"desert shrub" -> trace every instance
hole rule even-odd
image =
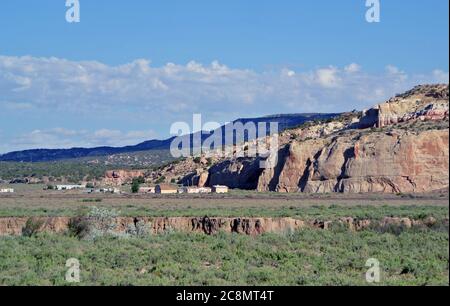
[[[401,235],[404,231],[411,231],[411,229],[407,228],[405,225],[401,224],[388,224],[384,225],[374,224],[369,227],[369,228],[375,232],[382,234],[387,234],[385,233],[391,234],[397,236]]]
[[[81,240],[61,235],[39,235],[32,239],[21,237],[0,237],[0,285],[67,285],[63,277],[66,271],[63,261],[75,255],[83,265],[80,285],[191,286],[210,285],[214,286],[253,285],[267,286],[290,285],[355,285],[368,286],[364,276],[367,270],[365,263],[369,257],[379,259],[382,269],[381,285],[444,285],[448,286],[448,232],[406,230],[399,235],[383,234],[370,230],[358,232],[339,232],[305,229],[288,236],[269,234],[253,237],[223,233],[213,236],[189,233],[175,233],[164,235],[151,235],[141,239],[120,240],[109,237],[101,237],[94,241]]]
[[[42,219],[36,218],[29,218],[26,223],[23,229],[22,230],[22,235],[26,237],[30,237],[34,236],[38,233],[39,233],[41,229],[44,224],[44,222]]]
[[[89,235],[90,227],[90,223],[88,219],[81,217],[78,217],[70,219],[68,226],[69,230],[69,235],[81,238],[87,237]]]
[[[111,233],[115,230],[117,225],[116,223],[116,219],[119,215],[118,211],[114,209],[100,208],[94,206],[91,210],[88,215],[88,219],[92,221],[94,225],[94,229],[98,231],[101,234],[107,234]]]
[[[128,225],[128,227],[126,231],[126,235],[141,238],[150,235],[151,231],[151,224],[150,222],[146,222],[142,220],[138,220],[140,221],[135,222],[132,224]]]
[[[429,228],[431,229],[431,230],[444,233],[449,233],[449,223],[443,220],[439,220]]]
[[[69,235],[77,237],[81,239],[90,240],[94,240],[101,237],[107,236],[121,238],[137,237],[142,238],[151,234],[151,228],[152,224],[143,220],[137,220],[133,223],[129,224],[125,230],[121,232],[117,230],[117,219],[119,215],[118,211],[114,209],[101,208],[93,207],[87,215],[83,217],[72,218],[69,223]]]
[[[83,199],[82,202],[86,203],[97,202],[97,203],[100,202],[104,201],[100,198],[97,198],[93,199]]]
[[[341,222],[332,222],[330,226],[329,230],[336,233],[337,232],[348,232],[349,230],[349,226]]]
[[[70,221],[69,226],[69,232],[81,239],[93,240],[99,237],[106,236],[115,236],[116,232],[115,231],[117,227],[116,219],[119,215],[119,212],[114,209],[100,208],[94,206],[91,210],[86,217],[82,217],[74,218]]]
[[[137,180],[133,180],[131,188],[132,193],[137,193],[139,192],[140,184]]]
[[[139,182],[137,183],[141,184],[144,184],[145,182],[145,178],[141,176],[132,180]]]
[[[157,179],[155,183],[158,184],[159,184],[163,183],[166,179],[166,177],[165,176],[161,176],[161,177]]]

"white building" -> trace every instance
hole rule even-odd
[[[83,189],[87,187],[84,185],[57,185],[56,188],[58,191],[71,190]]]
[[[215,185],[214,187],[213,185],[212,192],[220,194],[227,193],[229,192],[229,188],[227,186]]]
[[[212,192],[211,188],[207,187],[183,187],[179,189],[178,188],[178,193],[185,194],[205,194],[210,193]]]
[[[102,193],[106,194],[107,193],[116,194],[120,194],[121,192],[121,190],[117,188],[112,188],[113,187],[109,188],[101,188],[93,190],[90,192],[97,193]]]
[[[197,188],[199,189],[199,193],[203,194],[207,194],[212,192],[212,189],[209,187],[199,187],[201,188]]]
[[[0,193],[14,193],[14,189],[10,188],[2,188],[4,189],[0,189]]]

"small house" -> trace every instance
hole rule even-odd
[[[155,193],[158,194],[177,194],[178,192],[178,187],[176,186],[171,185],[167,184],[160,184],[155,187]]]
[[[87,187],[84,185],[57,185],[56,188],[59,191],[72,190],[83,189]]]
[[[111,187],[107,187],[109,188],[102,188],[94,190],[93,192],[97,193],[101,193],[108,194],[106,193],[116,194],[120,194],[121,192],[121,190],[117,188]]]
[[[178,193],[183,194],[196,194],[200,193],[199,188],[195,187],[183,187],[178,189]]]
[[[229,192],[229,188],[226,186],[216,185],[212,187],[212,191],[213,193],[222,194],[227,193]]]
[[[2,188],[4,189],[0,189],[0,193],[14,193],[14,189],[10,188]]]
[[[212,192],[212,188],[208,187],[199,187],[201,188],[197,188],[199,189],[199,193],[204,194],[208,194]]]
[[[179,189],[178,188],[178,193],[183,194],[207,194],[212,192],[212,189],[208,187],[183,187]]]

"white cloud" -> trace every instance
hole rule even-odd
[[[433,75],[436,81],[436,82],[443,83],[449,83],[449,73],[447,72],[442,71],[442,70],[437,69],[433,71]]]
[[[118,131],[110,122],[139,121],[142,130],[156,130],[159,125],[168,125],[172,122],[182,120],[190,122],[193,113],[201,113],[206,120],[223,121],[241,117],[283,113],[320,112],[337,112],[365,108],[422,83],[448,82],[448,72],[437,69],[425,74],[408,73],[390,64],[382,73],[370,73],[363,70],[359,64],[351,63],[342,67],[333,66],[321,67],[308,71],[294,71],[286,67],[280,69],[259,72],[247,69],[234,69],[215,61],[208,65],[192,61],[184,65],[169,63],[161,67],[154,67],[149,60],[139,59],[123,65],[111,66],[95,61],[79,62],[56,58],[49,58],[0,56],[0,109],[12,118],[23,111],[45,116],[50,113],[66,118],[82,118],[79,114],[97,118],[108,117],[108,124],[102,125],[109,130],[101,130],[83,135],[67,135],[62,139],[62,133],[50,132],[38,126],[30,126],[29,131],[36,129],[35,134],[17,135],[12,126],[10,139],[3,140],[4,151],[17,146],[18,138],[22,140],[21,148],[30,145],[34,147],[81,145],[114,145],[131,144],[152,136],[152,132],[138,132]],[[88,130],[96,129],[84,121],[79,125]],[[162,137],[170,136],[168,131],[158,130]],[[16,144],[12,145],[14,137]]]
[[[157,138],[157,134],[153,131],[132,131],[124,132],[117,130],[102,129],[96,131],[91,135],[87,134],[87,138],[91,146],[101,146],[105,145],[110,146],[116,146],[135,145],[142,142],[153,139]]]
[[[331,67],[327,68],[319,69],[316,72],[317,83],[326,88],[332,88],[339,87],[341,84],[341,79],[339,75],[339,70],[335,67]]]
[[[394,75],[399,74],[403,74],[403,73],[398,67],[391,65],[387,65],[386,68],[386,70],[389,74]]]
[[[3,101],[4,102],[0,102],[0,105],[2,105],[8,110],[18,111],[21,110],[29,110],[33,108],[33,105],[30,103],[17,102]]]
[[[15,150],[48,148],[52,149],[59,148],[87,147],[108,146],[118,146],[135,145],[144,141],[154,139],[158,136],[154,131],[134,131],[124,132],[117,130],[113,130],[103,129],[91,132],[84,130],[72,130],[61,128],[55,128],[53,129],[39,130],[39,128],[28,133],[22,134],[11,141],[11,145]]]
[[[288,69],[285,68],[284,70],[283,68],[281,72],[282,76],[290,77],[294,77],[296,74],[296,72],[292,70]]]
[[[360,71],[361,70],[361,66],[355,63],[351,63],[350,65],[344,67],[344,70],[349,73],[355,73]]]
[[[12,103],[16,101],[28,105],[55,111],[62,110],[68,113],[106,111],[119,113],[133,108],[149,112],[156,112],[162,117],[167,118],[187,111],[196,112],[226,112],[232,109],[240,109],[244,115],[254,105],[258,105],[260,110],[270,114],[274,109],[274,101],[279,111],[287,111],[294,101],[298,111],[334,111],[358,108],[354,103],[360,93],[367,95],[367,103],[373,103],[370,98],[375,89],[383,89],[385,93],[391,95],[423,81],[448,78],[448,72],[436,70],[427,76],[420,76],[409,75],[392,65],[387,66],[385,74],[371,74],[364,72],[358,64],[352,63],[340,69],[334,66],[299,73],[286,68],[276,71],[257,72],[245,69],[232,69],[216,61],[207,66],[191,60],[186,66],[169,63],[162,67],[152,67],[150,61],[141,59],[119,66],[110,66],[97,62],[77,62],[54,58],[16,57],[0,56],[0,89],[3,95],[1,98]],[[334,109],[337,102],[335,96],[340,98],[345,94],[346,103],[339,109]],[[310,99],[317,101],[318,105],[311,105]],[[242,104],[248,105],[248,109],[242,109]]]

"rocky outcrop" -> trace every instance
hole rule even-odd
[[[443,120],[449,117],[449,86],[444,84],[436,85],[420,85],[405,93],[397,96],[384,103],[378,105],[372,109],[365,112],[361,122],[361,127],[370,127],[372,126],[383,127],[395,124],[407,122],[415,120],[426,121],[430,121]]]
[[[258,190],[263,191],[296,192],[320,193],[335,192],[357,193],[364,192],[398,193],[403,192],[426,192],[448,188],[449,184],[449,137],[448,130],[427,130],[416,133],[401,130],[393,132],[349,133],[343,136],[324,139],[318,139],[301,142],[295,142],[289,145],[289,151],[277,178],[270,177],[271,173],[265,172],[259,179]],[[278,181],[276,186],[270,184],[268,178]]]
[[[145,175],[145,171],[137,170],[116,170],[112,171],[107,171],[103,180],[104,185],[116,186],[120,186],[124,184],[131,183],[131,181],[135,178],[144,177]]]
[[[191,220],[192,230],[198,232],[202,232],[209,235],[217,233],[220,231],[249,235],[259,235],[265,233],[289,233],[303,228],[306,226],[305,222],[291,218],[213,218],[206,217],[202,218],[195,218]]]
[[[166,233],[171,231],[180,232],[192,232],[203,233],[209,235],[215,234],[221,231],[229,233],[235,233],[249,235],[257,235],[265,233],[288,233],[305,227],[305,222],[291,218],[214,218],[204,217],[200,218],[178,217],[158,217],[154,218],[144,217],[139,218],[127,217],[118,217],[113,219],[115,224],[114,229],[115,233],[125,233],[131,228],[139,223],[148,225],[149,229],[149,233],[154,235]],[[65,217],[35,217],[31,218],[0,218],[0,235],[18,236],[23,234],[24,230],[32,224],[35,232],[63,233],[68,231],[70,227],[80,227],[79,224],[87,224],[90,222],[98,222],[86,217],[77,217],[73,218]]]
[[[22,234],[22,230],[25,226],[26,223],[29,218],[0,218],[0,235],[4,235],[2,236],[8,235],[15,236],[20,235]]]
[[[334,220],[302,220],[291,218],[211,218],[206,216],[201,218],[177,217],[157,217],[153,218],[147,217],[118,217],[113,220],[115,224],[113,232],[119,234],[126,234],[132,228],[139,224],[148,228],[146,235],[158,235],[170,232],[201,233],[208,235],[212,235],[222,232],[255,236],[266,233],[287,234],[304,229],[330,230],[335,226],[343,226],[351,231],[360,231],[370,229],[398,229],[418,227],[425,228],[432,228],[437,225],[446,227],[450,225],[448,219],[438,221],[434,217],[429,217],[419,220],[409,218],[391,217],[385,217],[380,220],[361,219],[349,217],[345,217]],[[43,232],[60,234],[68,232],[70,228],[74,229],[74,224],[83,224],[83,222],[90,222],[90,218],[80,217],[71,218],[67,217],[34,217],[30,218],[0,218],[0,236],[20,236],[29,230],[29,224],[33,224],[32,232],[37,233]]]
[[[410,193],[429,192],[437,190],[449,190],[449,170],[448,85],[423,85],[396,97],[367,111],[360,113],[354,112],[345,114],[325,122],[311,123],[297,129],[286,131],[279,139],[289,139],[278,152],[278,162],[274,168],[258,170],[256,160],[227,160],[211,168],[209,177],[214,179],[214,183],[227,185],[232,188],[253,189],[252,178],[257,180],[256,189],[260,191],[327,193],[331,192],[356,193],[376,192],[383,193]]]
[[[23,231],[27,226],[27,222],[32,223],[35,231],[42,232],[62,233],[66,231],[71,218],[67,217],[35,217],[29,218],[23,217],[19,218],[13,217],[8,218],[0,218],[0,235],[9,235],[13,236],[22,235]]]
[[[189,186],[206,187],[208,182],[209,176],[209,172],[202,169],[199,169],[194,172],[182,178],[179,182],[181,185],[185,186]]]
[[[258,179],[262,171],[259,158],[238,158],[236,159],[226,160],[211,167],[209,171],[209,186],[220,185],[224,185],[234,189],[255,190],[258,184]]]

